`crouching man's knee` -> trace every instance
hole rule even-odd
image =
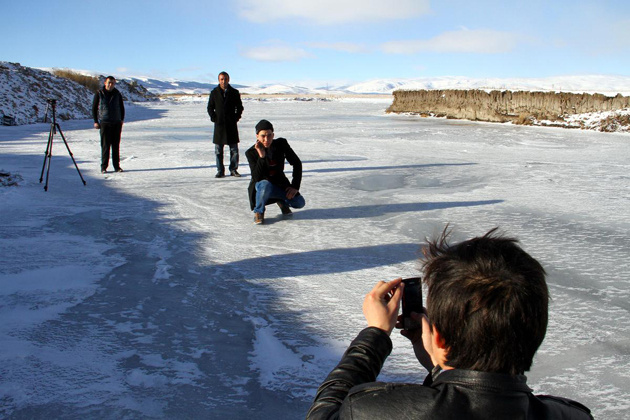
[[[291,201],[290,206],[294,208],[299,209],[303,208],[305,205],[305,201],[304,197],[300,194],[297,194]]]
[[[255,188],[257,192],[266,190],[267,189],[272,185],[268,180],[261,180],[255,184]]]

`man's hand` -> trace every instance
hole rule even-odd
[[[95,122],[94,124],[94,128],[96,129],[100,129],[100,124]]]
[[[258,153],[260,158],[265,158],[266,154],[266,151],[263,144],[259,141],[257,141],[255,145],[255,149],[256,149]]]
[[[292,187],[287,187],[285,190],[287,199],[292,199],[296,196],[299,191],[296,189]]]
[[[411,341],[416,357],[423,367],[425,367],[430,373],[438,361],[433,357],[433,348],[431,336],[431,328],[427,315],[411,312],[411,319],[422,323],[422,329],[404,330],[406,329],[401,330],[401,335],[407,338]],[[395,327],[402,328],[402,316]]]
[[[363,312],[369,326],[378,328],[390,334],[396,324],[397,319],[404,286],[400,278],[387,282],[382,281],[376,284],[372,290],[366,296],[363,305]]]

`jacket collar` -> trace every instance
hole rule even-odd
[[[433,382],[432,387],[438,387],[444,384],[453,384],[478,388],[484,388],[490,391],[502,392],[509,391],[532,393],[532,389],[526,384],[527,378],[523,375],[512,375],[497,373],[493,373],[469,370],[461,369],[443,370]]]

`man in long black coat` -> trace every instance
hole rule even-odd
[[[208,113],[214,125],[213,143],[215,144],[215,149],[217,172],[216,177],[221,178],[225,176],[225,168],[223,162],[223,155],[224,145],[229,145],[230,151],[230,161],[229,170],[231,176],[241,177],[237,170],[239,161],[239,154],[238,150],[239,136],[237,123],[240,119],[244,109],[241,101],[240,92],[229,84],[229,75],[225,72],[221,72],[218,77],[219,85],[211,91],[207,108]]]

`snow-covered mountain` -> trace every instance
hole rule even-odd
[[[425,78],[401,79],[381,79],[363,82],[341,88],[347,92],[366,94],[371,93],[391,93],[395,90],[475,89],[487,90],[538,91],[552,91],[576,93],[599,93],[610,96],[621,94],[625,96],[630,95],[630,77],[622,76],[584,75],[586,76],[564,76],[541,78],[512,78],[508,79],[494,78],[473,78],[452,76]]]
[[[391,94],[394,90],[447,89],[471,89],[494,90],[558,91],[576,93],[599,93],[611,96],[619,94],[630,96],[630,77],[622,76],[584,75],[586,76],[562,76],[542,78],[472,78],[461,76],[452,76],[400,79],[378,79],[352,84],[344,84],[312,87],[282,83],[272,83],[259,85],[233,84],[241,93],[253,95],[319,95]],[[129,79],[137,81],[151,92],[158,95],[179,94],[207,94],[217,84],[190,81],[170,80],[161,80],[150,78],[134,77]]]
[[[564,76],[541,78],[471,78],[460,76],[451,76],[424,78],[402,79],[377,79],[353,84],[335,85],[312,87],[279,83],[256,85],[234,85],[241,93],[255,95],[261,94],[306,95],[391,94],[394,90],[447,89],[471,89],[494,90],[558,91],[576,93],[599,93],[611,96],[619,94],[630,96],[630,77],[624,76],[587,75],[585,76]],[[164,94],[206,94],[217,84],[172,80],[168,81],[146,78],[131,78],[144,86],[151,92],[159,95]]]
[[[206,94],[217,85],[208,83],[191,81],[165,80],[161,80],[152,78],[136,77],[131,77],[129,80],[135,81],[145,87],[150,92],[161,95],[178,94]]]
[[[315,94],[319,91],[316,89],[300,86],[295,86],[280,84],[265,84],[267,85],[255,86],[244,86],[240,88],[240,92],[248,94],[291,94],[301,95]]]

